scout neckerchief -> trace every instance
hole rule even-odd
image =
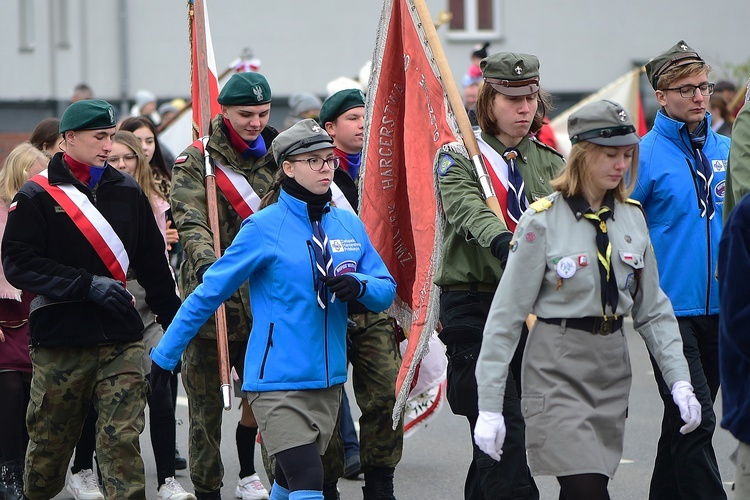
[[[694,153],[697,167],[696,172],[698,178],[697,183],[699,199],[699,203],[701,211],[700,217],[708,216],[708,220],[712,219],[715,213],[715,208],[712,199],[711,186],[713,178],[713,169],[709,161],[702,150],[706,140],[708,131],[707,120],[705,117],[693,133],[688,133]]]
[[[509,216],[517,223],[523,213],[528,207],[528,203],[525,191],[525,187],[523,179],[517,168],[516,159],[520,154],[519,150],[515,148],[507,148],[502,156],[506,160],[508,167],[508,196],[507,203]]]
[[[334,148],[334,154],[340,158],[340,167],[343,171],[347,172],[352,179],[356,182],[361,164],[361,150],[359,153],[349,154],[338,148]]]
[[[489,166],[488,173],[500,207],[502,211],[504,220],[507,226],[510,231],[515,231],[516,223],[508,213],[508,199],[509,195],[508,190],[508,164],[497,151],[494,150],[481,136],[481,130],[475,130],[476,139],[485,164]]]
[[[105,166],[100,166],[88,165],[73,158],[66,153],[63,153],[63,158],[66,164],[76,178],[85,184],[90,188],[93,188],[99,181],[104,171]]]
[[[260,158],[266,154],[267,148],[262,135],[260,135],[253,141],[246,141],[236,132],[227,118],[223,118],[223,130],[229,139],[232,146],[245,160],[251,158]]]
[[[612,267],[612,248],[607,229],[607,220],[614,216],[614,196],[610,190],[606,194],[601,208],[595,212],[581,195],[565,199],[578,221],[582,217],[592,223],[596,231],[597,258],[599,266],[602,310],[602,315],[606,317],[606,306],[609,305],[614,316],[617,317],[617,308],[619,296],[615,273]]]
[[[109,223],[91,202],[88,197],[70,184],[64,184],[50,185],[48,178],[48,170],[44,171],[28,179],[41,186],[64,210],[91,245],[104,263],[114,278],[124,284],[126,280],[126,275],[129,265],[129,258],[121,240]]]
[[[311,242],[314,254],[317,273],[316,286],[316,293],[319,306],[324,310],[327,305],[327,287],[322,279],[333,275],[331,269],[333,261],[328,238],[321,224],[322,216],[327,204],[331,199],[331,190],[321,195],[317,195],[304,188],[293,178],[285,177],[282,182],[283,189],[290,195],[306,203],[312,227]]]

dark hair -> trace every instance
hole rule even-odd
[[[150,129],[154,136],[155,150],[150,163],[151,168],[164,175],[166,178],[171,180],[171,171],[166,164],[162,153],[157,134],[157,129],[151,120],[146,117],[140,116],[126,118],[120,125],[120,130],[134,132],[139,129],[146,127]]]
[[[54,149],[59,141],[59,126],[60,120],[56,118],[47,118],[40,121],[32,133],[29,141],[32,145],[41,151],[44,151],[46,145],[46,149]]]
[[[475,46],[475,47],[472,53],[472,57],[476,57],[480,59],[484,59],[484,58],[488,57],[488,53],[487,49],[489,48],[490,44],[490,42],[485,42],[484,44]]]
[[[498,92],[489,84],[482,84],[478,96],[476,106],[476,114],[479,125],[483,132],[496,137],[500,132],[499,128],[494,119],[492,110],[495,96]],[[551,95],[547,92],[540,89],[537,96],[538,107],[531,124],[529,133],[534,134],[541,130],[547,113],[553,109]]]

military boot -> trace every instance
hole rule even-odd
[[[365,486],[362,487],[364,500],[396,500],[394,496],[394,487],[393,483],[394,475],[394,468],[384,467],[375,467],[364,471]]]
[[[323,489],[323,494],[324,500],[340,500],[340,494],[337,485],[337,481],[330,483],[324,484]]]
[[[4,498],[6,500],[23,500],[23,460],[14,460],[16,461],[6,462],[2,467],[5,489],[5,496],[0,498]]]
[[[221,500],[221,492],[219,491],[210,492],[208,493],[195,491],[195,495],[197,499],[198,500]]]

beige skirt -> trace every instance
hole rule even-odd
[[[623,330],[604,336],[537,321],[529,335],[525,350],[522,368],[522,410],[526,427],[526,444],[530,469],[533,475],[562,476],[596,472],[612,478],[622,456],[625,422],[631,379],[631,370],[626,338]]]
[[[269,455],[274,455],[278,452],[315,442],[321,455],[325,453],[334,429],[341,402],[342,384],[327,389],[288,391],[247,392],[247,398],[252,407],[262,439]]]

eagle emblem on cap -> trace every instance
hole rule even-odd
[[[521,65],[519,64],[517,64],[514,69],[514,71],[517,75],[521,75],[523,73],[523,69]]]
[[[620,121],[624,121],[623,122],[627,119],[627,114],[625,110],[620,110],[618,114]]]
[[[255,94],[256,98],[256,100],[260,101],[263,100],[263,90],[260,85],[256,85],[253,89],[253,93]]]
[[[108,109],[108,111],[110,122],[114,123],[115,121],[114,110],[112,106],[111,105]]]

